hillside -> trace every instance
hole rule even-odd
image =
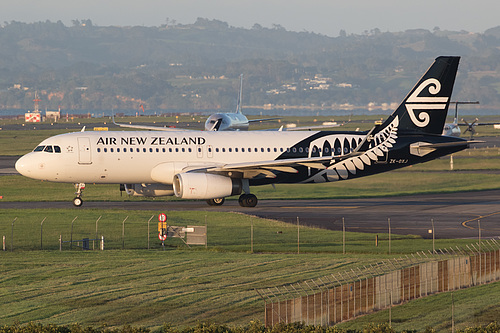
[[[403,32],[383,32],[375,29],[364,35],[348,35],[343,32],[336,38],[307,32],[290,32],[279,26],[267,29],[256,24],[252,29],[234,28],[224,22],[199,18],[195,23],[187,25],[176,24],[157,27],[114,27],[94,26],[90,20],[76,21],[69,27],[60,22],[42,22],[29,24],[20,22],[5,23],[0,30],[0,109],[32,109],[35,90],[41,95],[41,109],[90,110],[139,110],[141,104],[149,110],[212,109],[232,110],[235,106],[240,72],[245,76],[243,105],[260,107],[267,105],[322,106],[335,109],[344,104],[365,107],[399,102],[436,56],[443,55],[461,55],[462,59],[454,100],[480,100],[482,107],[492,109],[500,106],[500,76],[497,69],[500,64],[500,27],[489,29],[483,34],[434,30],[410,30]]]

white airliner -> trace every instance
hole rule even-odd
[[[240,76],[240,88],[238,97],[237,101],[236,112],[232,113],[219,113],[213,114],[209,116],[205,123],[205,131],[247,131],[249,128],[249,123],[254,122],[258,122],[275,120],[280,118],[276,118],[256,119],[250,120],[242,113],[241,108],[242,95],[243,79],[243,73]]]
[[[460,57],[438,57],[432,65],[391,116],[368,132],[326,131],[293,132],[283,131],[234,131],[230,132],[194,131],[179,131],[173,132],[141,131],[78,132],[58,135],[44,140],[31,152],[20,158],[16,164],[16,170],[24,176],[47,181],[73,183],[76,188],[75,206],[82,206],[81,195],[86,183],[101,183],[122,184],[129,194],[144,196],[174,195],[186,199],[203,199],[212,205],[222,205],[225,197],[239,195],[240,206],[251,207],[257,205],[257,197],[250,192],[250,186],[280,183],[318,183],[345,180],[375,174],[434,159],[467,148],[470,142],[464,139],[441,135],[446,117]]]

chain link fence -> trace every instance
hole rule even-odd
[[[265,302],[265,325],[271,326],[281,322],[289,323],[296,322],[303,322],[309,325],[322,325],[327,326],[349,320],[365,314],[385,309],[418,298],[441,292],[457,290],[500,280],[500,244],[495,238],[464,248],[451,248],[428,253],[420,252],[402,258],[383,261],[377,264],[327,276],[318,279],[272,288],[256,290]]]

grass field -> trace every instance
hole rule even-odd
[[[264,303],[254,290],[287,284],[367,265],[384,257],[366,255],[312,254],[255,254],[228,252],[171,250],[163,251],[131,250],[111,250],[102,252],[50,251],[10,252],[2,254],[0,289],[0,324],[10,325],[16,322],[24,323],[34,321],[41,323],[64,324],[78,323],[95,326],[106,324],[112,326],[132,325],[156,328],[167,322],[181,327],[199,322],[210,322],[234,325],[246,325],[252,320],[263,320]],[[441,332],[449,332],[451,313],[450,293],[443,293],[424,299],[416,300],[392,309],[392,323],[395,330],[410,329],[421,331],[430,326]],[[486,324],[498,319],[500,287],[498,283],[455,292],[455,321],[458,327]],[[365,324],[387,322],[389,317],[387,310],[340,325],[344,327],[361,329]]]
[[[13,251],[0,252],[0,324],[24,323],[34,321],[42,323],[100,325],[105,323],[114,326],[129,325],[156,328],[167,322],[180,327],[203,321],[235,325],[248,324],[250,320],[263,320],[264,303],[254,289],[271,288],[347,270],[418,251],[426,251],[432,249],[432,241],[413,236],[392,236],[392,255],[388,255],[387,235],[379,235],[380,245],[375,247],[373,234],[347,233],[346,254],[342,255],[342,233],[333,231],[304,227],[300,228],[300,255],[297,251],[296,227],[280,222],[231,213],[169,212],[169,221],[178,225],[204,224],[206,215],[209,243],[207,248],[200,246],[189,249],[177,239],[167,241],[167,247],[163,249],[156,237],[156,223],[151,223],[151,249],[147,251],[147,220],[158,212],[109,210],[88,210],[74,221],[73,238],[95,235],[95,222],[99,216],[98,235],[105,235],[105,251],[83,251],[75,246],[72,251],[66,243],[60,253],[58,241],[60,235],[69,240],[75,210],[6,210],[0,211],[0,233],[7,235],[7,246],[10,251],[10,234],[14,230]],[[393,309],[393,327],[412,327],[421,330],[430,325],[446,328],[446,319],[439,321],[439,312],[430,318],[425,308],[431,305],[424,302],[417,309],[411,301],[409,310]],[[492,306],[496,310],[497,303],[484,296],[481,288],[461,299],[464,307],[472,301],[478,314],[461,316],[463,324],[481,323],[491,317]],[[359,319],[361,324],[343,324],[360,328],[367,322],[384,322],[387,312]],[[436,240],[436,247],[464,246],[472,240]],[[430,304],[446,309],[448,298],[429,299]],[[254,224],[254,254],[250,253],[250,227]],[[39,250],[40,244],[41,220],[46,217],[43,226],[43,250]],[[500,293],[499,283],[487,293],[493,297]],[[122,237],[122,222],[127,215],[124,240]],[[11,223],[16,218],[13,230]]]

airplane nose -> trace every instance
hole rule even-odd
[[[15,165],[15,169],[22,175],[28,177],[32,176],[33,169],[33,165],[31,156],[27,155],[24,155],[16,161]]]
[[[15,168],[19,174],[26,176],[26,163],[25,156],[23,156],[17,160],[15,164]]]

